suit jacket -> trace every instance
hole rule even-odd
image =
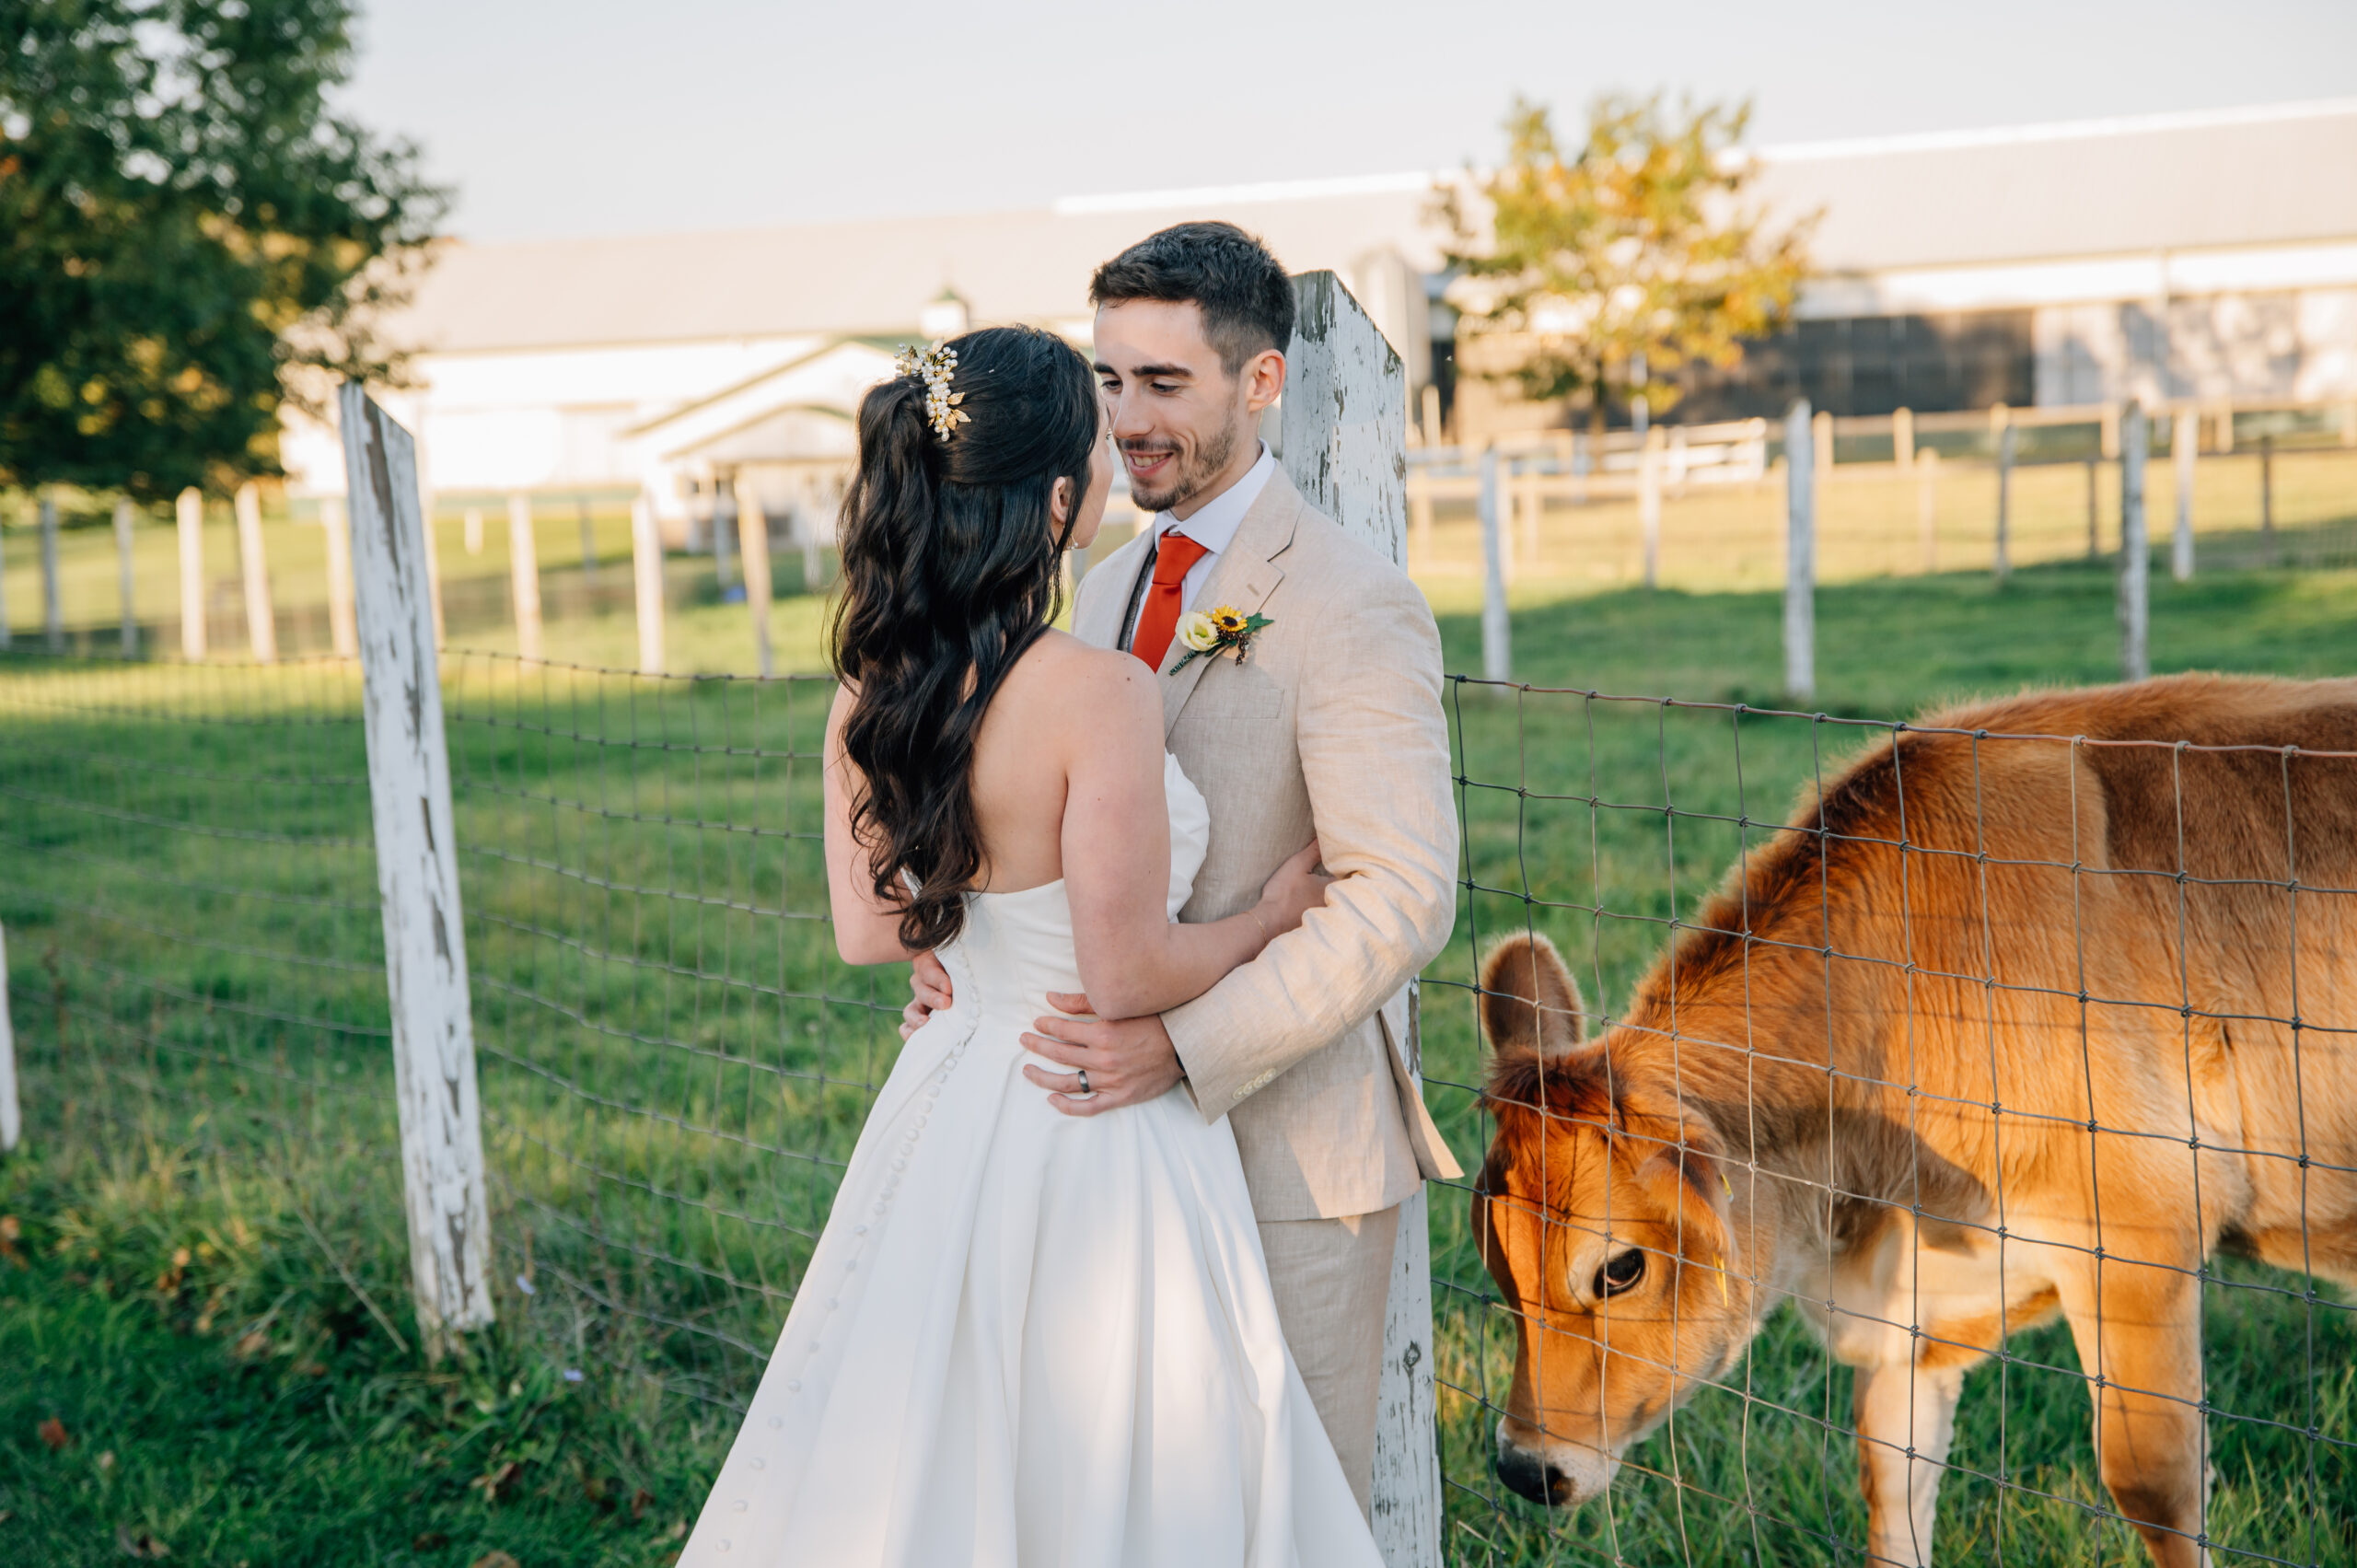
[[[1181,920],[1215,920],[1250,908],[1275,867],[1316,835],[1333,883],[1323,905],[1203,994],[1163,1015],[1202,1114],[1230,1118],[1260,1220],[1348,1216],[1384,1209],[1411,1195],[1424,1178],[1461,1175],[1410,1077],[1408,983],[1447,941],[1454,919],[1457,844],[1437,629],[1426,601],[1407,576],[1306,503],[1282,470],[1268,481],[1190,607],[1230,606],[1271,618],[1245,658],[1198,658],[1173,674],[1186,650],[1174,639],[1160,676],[1167,746],[1210,805],[1210,847]],[[1114,646],[1154,540],[1143,532],[1088,573],[1077,595],[1073,629],[1093,645]]]

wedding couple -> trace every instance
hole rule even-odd
[[[861,404],[858,477],[845,503],[834,656],[842,684],[826,731],[826,842],[835,935],[849,963],[915,962],[901,1056],[874,1105],[772,1360],[681,1560],[686,1565],[1376,1568],[1367,1518],[1386,1307],[1400,1203],[1427,1178],[1459,1174],[1407,1074],[1407,984],[1451,930],[1457,850],[1435,622],[1408,578],[1306,504],[1256,436],[1284,386],[1295,296],[1278,260],[1240,228],[1197,222],[1154,234],[1096,272],[1095,364],[1045,331],[982,329],[916,355]],[[1098,531],[1118,456],[1146,526],[1084,578],[1069,634],[1056,631],[1064,553]]]

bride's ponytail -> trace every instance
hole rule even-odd
[[[858,691],[842,734],[846,754],[865,783],[853,807],[853,830],[870,857],[877,897],[902,907],[900,938],[911,949],[935,948],[957,936],[983,861],[969,773],[981,716],[1005,673],[1061,610],[1062,558],[1072,523],[1051,529],[1051,498],[1060,479],[1085,496],[1101,414],[1094,377],[1086,360],[1060,337],[1027,327],[971,331],[946,344],[956,364],[923,363],[869,390],[858,412],[859,470],[844,499],[841,540],[843,587],[831,628],[835,670]]]

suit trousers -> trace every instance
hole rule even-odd
[[[1388,1290],[1401,1211],[1396,1206],[1370,1214],[1336,1218],[1261,1222],[1259,1226],[1280,1321],[1292,1353],[1363,1513],[1369,1512]]]

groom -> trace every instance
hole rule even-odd
[[[1260,240],[1226,223],[1188,223],[1155,233],[1099,267],[1091,283],[1096,366],[1144,528],[1083,580],[1073,630],[1091,645],[1126,648],[1159,673],[1167,747],[1210,803],[1211,844],[1181,920],[1213,921],[1249,908],[1278,864],[1315,836],[1333,882],[1321,907],[1202,996],[1158,1016],[1103,1021],[1079,995],[1051,998],[1070,1016],[1039,1019],[1025,1046],[1073,1071],[1024,1070],[1068,1114],[1084,1116],[1154,1098],[1183,1082],[1207,1121],[1227,1115],[1241,1152],[1284,1334],[1363,1510],[1369,1503],[1389,1273],[1401,1205],[1426,1178],[1460,1175],[1407,1073],[1407,984],[1451,933],[1457,852],[1436,625],[1408,577],[1307,504],[1258,438],[1260,417],[1283,390],[1295,304],[1288,273]],[[1268,619],[1244,656],[1185,657],[1173,632],[1183,612],[1224,606]],[[948,977],[930,956],[918,961],[910,1024],[949,1002]]]

